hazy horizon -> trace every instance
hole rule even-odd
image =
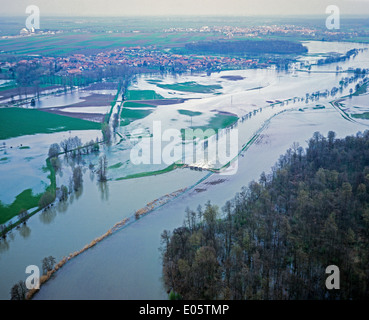
[[[335,5],[339,8],[342,15],[347,15],[363,16],[369,14],[369,0],[335,0],[334,2],[327,0],[232,0],[225,1],[221,0],[157,0],[154,4],[152,0],[106,0],[102,1],[90,0],[80,0],[76,1],[70,0],[35,0],[31,1],[25,0],[15,0],[9,3],[7,0],[0,0],[3,9],[0,16],[26,16],[25,10],[28,5],[35,5],[39,7],[41,15],[53,17],[67,16],[84,17],[90,16],[103,17],[110,16],[114,17],[127,16],[313,16],[326,15],[325,11],[328,5]]]

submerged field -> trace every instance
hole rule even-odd
[[[339,78],[329,73],[299,73],[297,78],[292,78],[290,74],[261,69],[224,72],[207,76],[184,75],[176,79],[171,77],[155,79],[150,74],[149,81],[138,80],[136,85],[130,87],[142,92],[134,92],[136,100],[125,102],[121,113],[122,123],[129,124],[137,120],[132,126],[122,126],[116,130],[124,136],[118,143],[100,148],[100,154],[84,156],[84,184],[82,192],[71,196],[66,203],[59,203],[50,210],[39,214],[28,220],[26,225],[32,232],[32,237],[19,236],[23,229],[13,231],[13,235],[0,244],[8,247],[5,258],[0,260],[0,269],[9,270],[7,277],[3,277],[4,286],[0,292],[1,296],[8,297],[11,286],[24,276],[24,267],[30,263],[29,254],[38,264],[45,255],[52,255],[59,259],[80,248],[108,230],[117,221],[132,214],[152,201],[181,188],[196,186],[161,210],[138,221],[134,228],[129,227],[120,233],[125,239],[126,246],[122,249],[122,237],[115,243],[116,235],[99,244],[93,254],[89,252],[77,258],[78,263],[70,265],[72,272],[65,269],[58,273],[57,278],[46,285],[39,293],[39,298],[61,296],[85,298],[90,294],[100,297],[141,298],[154,298],[167,297],[159,282],[162,267],[159,262],[158,252],[160,233],[165,228],[172,228],[183,222],[185,209],[190,203],[194,208],[210,199],[220,206],[244,185],[264,170],[268,170],[293,141],[298,141],[304,145],[316,129],[325,134],[330,130],[337,130],[342,135],[356,132],[364,127],[357,123],[345,120],[321,98],[320,102],[326,109],[313,109],[318,101],[276,103],[272,106],[266,101],[287,101],[295,96],[305,96],[306,92],[329,89],[338,83]],[[175,165],[165,164],[140,166],[130,163],[130,141],[125,141],[135,129],[140,128],[148,138],[152,138],[152,122],[161,120],[163,129],[169,128],[216,129],[232,126],[238,118],[238,124],[228,131],[239,131],[238,150],[242,150],[239,159],[239,171],[234,175],[226,176],[222,179],[216,174],[199,183],[209,172],[186,169],[174,170]],[[99,262],[116,258],[123,258],[119,263],[108,266],[118,270],[110,270],[107,274],[115,276],[104,278],[109,285],[100,286],[89,279],[85,281],[76,267],[84,271],[87,265],[98,265],[93,271],[94,279],[101,279],[99,272],[106,274],[106,264],[99,266]],[[181,85],[193,82],[206,87],[221,85],[219,96],[215,87],[211,93],[174,92],[171,88],[162,89],[157,85]],[[103,184],[98,182],[93,171],[89,169],[89,162],[97,168],[98,157],[104,153],[108,160],[108,181]],[[43,135],[49,139],[36,164],[43,167],[49,145],[66,139],[61,133]],[[156,94],[162,96],[166,102],[175,95],[185,101],[175,103],[154,105],[153,98],[158,98]],[[31,147],[27,150],[17,150],[29,158],[39,143],[33,145],[24,141],[22,137],[12,144],[18,146],[19,142]],[[67,183],[72,169],[65,167],[57,177],[57,186]],[[10,153],[0,157],[3,168],[2,179],[7,171],[6,163],[15,165]],[[18,169],[19,177],[14,178],[15,168],[4,185],[9,185],[12,180],[24,181],[24,172]],[[86,142],[97,136],[89,130]],[[119,257],[112,248],[125,251]],[[66,278],[70,279],[75,275],[72,288]],[[22,186],[16,196],[30,187]],[[304,112],[292,111],[304,107]],[[40,191],[31,193],[27,195],[36,196]],[[137,242],[138,229],[141,241]],[[199,162],[185,162],[190,165]],[[342,93],[347,94],[349,87]],[[45,127],[48,121],[42,121]],[[191,144],[187,141],[181,145]],[[20,256],[19,252],[28,254]],[[37,135],[28,138],[35,139]],[[3,193],[7,192],[3,186]]]
[[[153,90],[128,90],[126,94],[127,101],[128,100],[150,100],[163,99],[163,97],[159,94],[158,94]]]
[[[0,133],[0,138],[1,140],[24,135],[28,135],[40,133],[49,133],[73,130],[79,130],[100,129],[102,125],[93,122],[65,116],[47,113],[39,110],[18,108],[0,108],[0,115],[1,122]]]
[[[184,92],[201,93],[212,93],[216,92],[216,90],[222,89],[222,86],[218,85],[202,85],[198,83],[191,81],[193,82],[188,82],[172,84],[156,84],[158,87],[171,90]]]
[[[199,126],[192,126],[191,129],[196,130],[199,129],[204,132],[205,131],[209,129],[214,130],[214,134],[219,130],[223,129],[230,126],[234,124],[238,121],[238,117],[233,115],[215,114],[210,119],[207,124]],[[188,138],[186,135],[186,131],[187,130],[183,129],[181,131],[183,140],[188,140]],[[194,132],[193,138],[197,137],[195,130]],[[202,137],[202,134],[200,134],[200,137]]]
[[[6,222],[18,214],[22,211],[37,207],[42,194],[34,195],[31,189],[27,189],[18,195],[13,203],[9,205],[5,205],[0,200],[0,225]]]
[[[152,113],[152,110],[148,110],[136,109],[134,110],[130,109],[126,109],[124,108],[121,113],[121,126],[125,126],[128,125],[134,121],[145,118],[146,117]]]

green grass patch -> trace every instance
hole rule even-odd
[[[156,106],[151,105],[147,104],[134,102],[130,101],[126,101],[124,104],[124,107],[129,108],[155,108]]]
[[[364,112],[366,113],[358,114],[351,114],[352,119],[353,118],[360,119],[367,119],[368,121],[369,117],[369,112]]]
[[[179,112],[181,115],[192,116],[190,117],[194,116],[198,116],[202,114],[202,112],[199,112],[187,110],[180,109],[182,110],[178,110],[178,114]]]
[[[158,94],[153,90],[128,90],[126,94],[127,101],[128,100],[149,100],[164,99],[164,97],[159,94]]]
[[[21,211],[30,209],[38,206],[39,199],[41,198],[42,194],[34,195],[33,196],[32,189],[25,190],[17,196],[13,203],[9,205],[5,205],[0,202],[0,225],[6,222],[12,218],[20,213]]]
[[[2,85],[0,85],[0,91],[8,90],[13,89],[17,87],[16,83],[13,80],[12,82],[6,83]]]
[[[153,80],[147,80],[147,83],[154,84],[160,83],[163,81],[161,80],[151,79]]]
[[[19,136],[41,133],[48,133],[75,130],[90,130],[94,129],[98,130],[101,129],[101,124],[93,122],[75,118],[53,114],[33,109],[13,108],[0,108],[0,117],[1,121],[0,134],[0,139],[6,139]]]
[[[34,196],[31,189],[27,189],[22,192],[17,196],[13,203],[9,205],[4,205],[0,200],[0,225],[8,221],[19,214],[22,211],[31,209],[39,206],[40,200],[45,193],[50,194],[50,199],[52,203],[55,199],[56,195],[56,178],[55,171],[49,159],[46,160],[46,167],[43,167],[44,171],[51,171],[48,177],[50,180],[50,185],[46,188],[45,192]],[[39,208],[28,214],[31,216],[37,212],[42,208]],[[15,224],[11,227],[14,227],[18,224]]]
[[[108,169],[116,169],[120,168],[123,164],[124,163],[120,162],[113,165],[108,167]]]
[[[173,164],[161,170],[153,171],[149,172],[145,172],[134,174],[128,175],[124,177],[118,178],[115,180],[122,180],[131,179],[149,176],[167,173],[176,169],[183,166],[183,164],[173,163]]]
[[[146,117],[152,113],[152,110],[139,110],[126,109],[124,107],[121,113],[121,126],[125,126],[129,124],[134,121],[145,118]]]
[[[166,89],[184,92],[201,93],[213,93],[217,90],[222,88],[222,86],[218,85],[201,85],[195,82],[191,81],[191,82],[178,83],[174,84],[157,84],[157,86],[161,88]]]
[[[4,157],[0,159],[0,161],[5,161],[9,159],[8,157]]]
[[[364,94],[368,91],[367,90],[368,83],[366,83],[364,84],[358,88],[359,89],[354,92],[356,93],[353,93],[353,96],[358,96],[362,94]]]

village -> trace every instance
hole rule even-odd
[[[217,71],[229,69],[243,69],[251,67],[264,67],[267,65],[258,63],[258,59],[249,59],[237,57],[198,55],[193,54],[187,55],[174,54],[158,50],[154,47],[137,47],[130,47],[101,52],[95,55],[75,54],[65,57],[58,57],[34,55],[15,62],[0,62],[0,68],[10,69],[15,68],[20,65],[30,65],[35,64],[47,68],[52,68],[57,71],[54,75],[79,75],[86,71],[92,71],[109,66],[123,65],[129,67],[143,67],[154,71],[195,72],[210,69]]]

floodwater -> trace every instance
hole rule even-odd
[[[326,136],[329,130],[335,130],[339,138],[362,130],[362,126],[345,121],[332,107],[327,110],[318,110],[306,111],[303,118],[301,112],[295,111],[277,116],[263,132],[263,137],[257,144],[253,144],[239,161],[239,168],[236,175],[226,177],[215,174],[195,188],[203,191],[198,193],[194,189],[138,221],[133,225],[119,231],[65,265],[61,270],[56,273],[54,278],[43,286],[34,299],[166,299],[167,295],[161,283],[160,236],[164,229],[171,230],[182,225],[186,207],[196,210],[198,205],[204,205],[208,200],[221,207],[237,193],[242,187],[258,177],[263,171],[267,171],[295,140],[305,147],[307,141],[315,131],[319,131]],[[211,184],[220,179],[226,179],[222,184]]]
[[[6,276],[1,277],[0,295],[2,299],[8,299],[11,286],[25,276],[25,268],[29,265],[38,265],[41,269],[41,260],[45,257],[51,255],[59,261],[65,256],[84,247],[88,243],[108,230],[116,223],[133,215],[135,211],[143,207],[148,203],[164,195],[193,184],[205,176],[205,172],[198,172],[186,170],[177,170],[164,175],[141,178],[132,180],[114,181],[103,183],[97,182],[97,176],[88,169],[84,167],[83,186],[82,191],[72,195],[65,203],[58,203],[51,209],[39,213],[32,217],[19,229],[14,230],[8,235],[6,240],[0,240],[0,270],[6,270]],[[160,184],[160,188],[154,187]]]
[[[44,192],[46,187],[51,183],[48,178],[49,172],[44,170],[43,167],[46,166],[46,160],[49,148],[51,144],[60,142],[70,137],[78,136],[84,143],[88,141],[103,138],[100,130],[80,130],[76,131],[72,130],[67,132],[59,132],[48,134],[44,134],[28,135],[4,140],[0,140],[0,145],[2,148],[0,152],[1,158],[7,158],[0,163],[0,174],[2,178],[2,185],[0,195],[0,201],[4,204],[11,204],[19,193],[27,189],[31,189],[34,195]]]
[[[159,120],[164,128],[185,128],[190,126],[188,116],[178,114],[178,109],[203,112],[201,116],[193,117],[193,126],[206,124],[215,110],[232,112],[241,117],[251,111],[258,110],[252,117],[238,123],[239,149],[247,143],[255,133],[261,134],[258,140],[238,157],[238,171],[235,175],[221,176],[214,174],[194,188],[134,223],[119,231],[69,262],[42,288],[35,299],[166,299],[166,294],[161,285],[160,235],[164,229],[172,230],[182,224],[186,207],[193,209],[209,201],[221,206],[245,185],[258,178],[262,171],[268,172],[271,167],[293,142],[299,142],[303,147],[316,130],[325,135],[331,130],[336,131],[340,138],[368,128],[360,123],[346,121],[329,103],[334,97],[322,98],[317,101],[300,101],[271,107],[267,101],[284,100],[296,97],[305,97],[306,93],[328,90],[338,85],[339,80],[347,74],[301,72],[295,77],[288,73],[280,73],[275,70],[257,70],[228,71],[210,75],[188,75],[175,79],[168,77],[159,80],[165,83],[196,81],[201,84],[222,84],[221,95],[181,93],[181,97],[194,98],[177,105],[159,106],[148,117],[121,128],[121,133],[129,133],[132,129],[140,128],[152,132],[153,121]],[[207,173],[182,169],[161,175],[131,180],[113,181],[101,185],[85,164],[84,183],[82,192],[73,196],[64,204],[56,205],[53,209],[36,215],[29,219],[26,226],[12,232],[5,241],[0,241],[0,268],[1,274],[0,298],[8,299],[11,286],[18,281],[26,278],[25,269],[29,264],[40,265],[43,257],[53,255],[59,261],[63,256],[80,249],[95,238],[103,234],[117,222],[129,216],[149,202],[173,191],[196,184]],[[129,146],[122,143],[111,147],[108,153],[109,165],[126,162],[129,157]],[[171,97],[179,92],[161,91],[154,84],[147,81],[156,78],[145,76],[138,79],[133,89],[154,90],[166,97]],[[364,52],[344,63],[346,68],[354,65],[369,68],[368,52]],[[134,167],[126,165],[110,173],[113,178],[121,177],[123,173],[134,173]],[[237,81],[224,80],[223,75],[240,75],[245,79]],[[314,52],[326,53],[332,50],[323,43],[320,51],[314,41]],[[69,172],[66,168],[64,177],[58,177],[58,185],[65,182]],[[353,82],[338,95],[346,94],[357,83]],[[344,44],[343,53],[358,45]],[[324,105],[325,109],[313,110],[316,104]],[[210,183],[223,179],[222,183]],[[258,87],[262,89],[249,90]]]

